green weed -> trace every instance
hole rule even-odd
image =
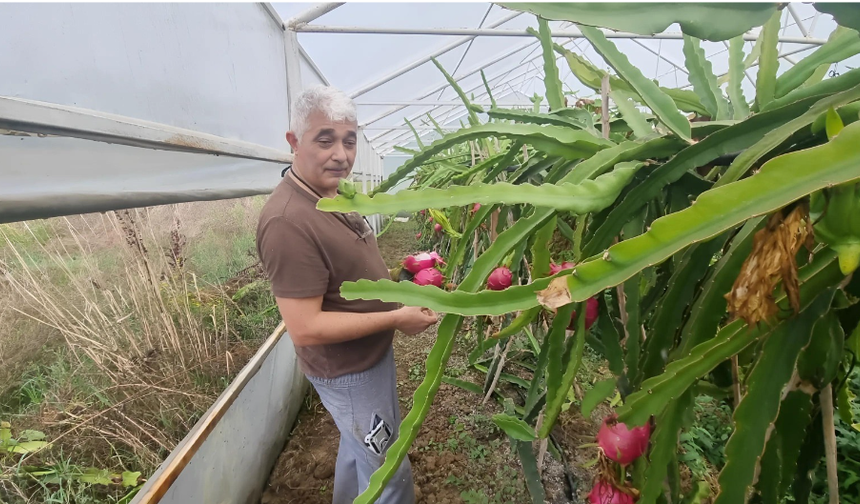
[[[683,453],[679,457],[679,461],[688,466],[697,479],[701,479],[711,471],[711,467],[721,469],[725,464],[725,445],[731,435],[731,409],[725,402],[708,396],[699,396],[696,400],[693,410],[694,418],[690,427],[684,430],[680,436],[680,440]]]
[[[189,261],[193,269],[204,283],[215,285],[220,284],[232,277],[238,272],[246,268],[256,261],[256,236],[251,229],[246,229],[234,234],[226,234],[213,230],[209,230],[197,241],[190,246]]]
[[[268,281],[259,280],[248,284],[237,291],[232,297],[231,313],[229,317],[234,334],[241,340],[249,340],[258,339],[271,333],[282,320]]]
[[[418,361],[409,368],[409,379],[412,381],[418,381],[422,379],[423,375],[423,362]]]
[[[7,246],[11,246],[26,250],[34,249],[47,243],[50,239],[53,233],[53,228],[46,220],[39,220],[28,223],[0,224],[0,238],[5,236],[6,240],[0,239],[0,251]]]
[[[477,491],[473,490],[470,490],[461,492],[460,496],[465,504],[490,504],[490,500],[482,490]]]

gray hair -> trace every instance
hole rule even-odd
[[[304,90],[296,100],[291,109],[291,119],[290,128],[296,135],[300,141],[308,126],[308,118],[313,111],[317,110],[326,115],[330,120],[338,122],[342,121],[357,122],[357,114],[355,104],[351,98],[335,87],[318,85]]]

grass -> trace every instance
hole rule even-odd
[[[10,437],[31,429],[43,433],[50,446],[39,451],[14,454],[0,450],[0,503],[85,503],[122,502],[134,493],[138,484],[122,485],[123,476],[140,472],[143,479],[150,475],[218,396],[280,320],[256,258],[254,242],[257,217],[265,197],[213,202],[193,203],[2,225],[0,234],[0,421],[9,423]]]
[[[418,232],[419,226],[415,220],[411,219],[407,222],[400,222],[394,223],[384,235],[378,241],[380,252],[385,261],[388,268],[391,269],[398,267],[405,257],[402,251],[407,250],[414,251],[418,245],[418,241],[414,236]]]

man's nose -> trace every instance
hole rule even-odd
[[[331,157],[333,161],[342,162],[346,160],[346,151],[342,143],[335,143],[335,144],[332,150],[332,155]]]

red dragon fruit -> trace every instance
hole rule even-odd
[[[429,254],[436,262],[438,264],[445,264],[445,262],[441,256],[436,252],[432,250]]]
[[[403,264],[404,268],[411,273],[415,274],[422,270],[436,266],[436,259],[430,254],[426,252],[408,256],[404,259]]]
[[[591,296],[586,303],[586,314],[585,327],[588,331],[598,318],[599,310],[599,304],[597,299]],[[571,315],[571,319],[568,328],[570,330],[575,330],[576,312],[575,310]]]
[[[488,289],[493,290],[504,290],[511,286],[512,282],[512,274],[508,267],[503,266],[495,269],[490,275],[487,282]]]
[[[402,263],[405,269],[411,273],[415,274],[422,270],[433,267],[440,264],[445,264],[445,261],[437,252],[433,251],[428,253],[424,252],[409,256],[406,257]]]
[[[433,285],[441,288],[443,280],[443,275],[437,268],[428,268],[420,271],[413,277],[413,282],[418,285]]]
[[[567,261],[564,261],[561,265],[555,264],[553,261],[550,265],[550,276],[555,275],[561,271],[571,269],[575,267],[576,263]]]
[[[603,423],[597,435],[598,444],[608,458],[624,466],[629,464],[646,452],[650,436],[650,425],[647,423],[643,426],[630,429],[623,423],[617,421],[617,415],[613,414],[604,419]]]
[[[594,486],[588,496],[589,504],[634,504],[634,498],[616,487],[611,483],[607,481],[599,480]]]

